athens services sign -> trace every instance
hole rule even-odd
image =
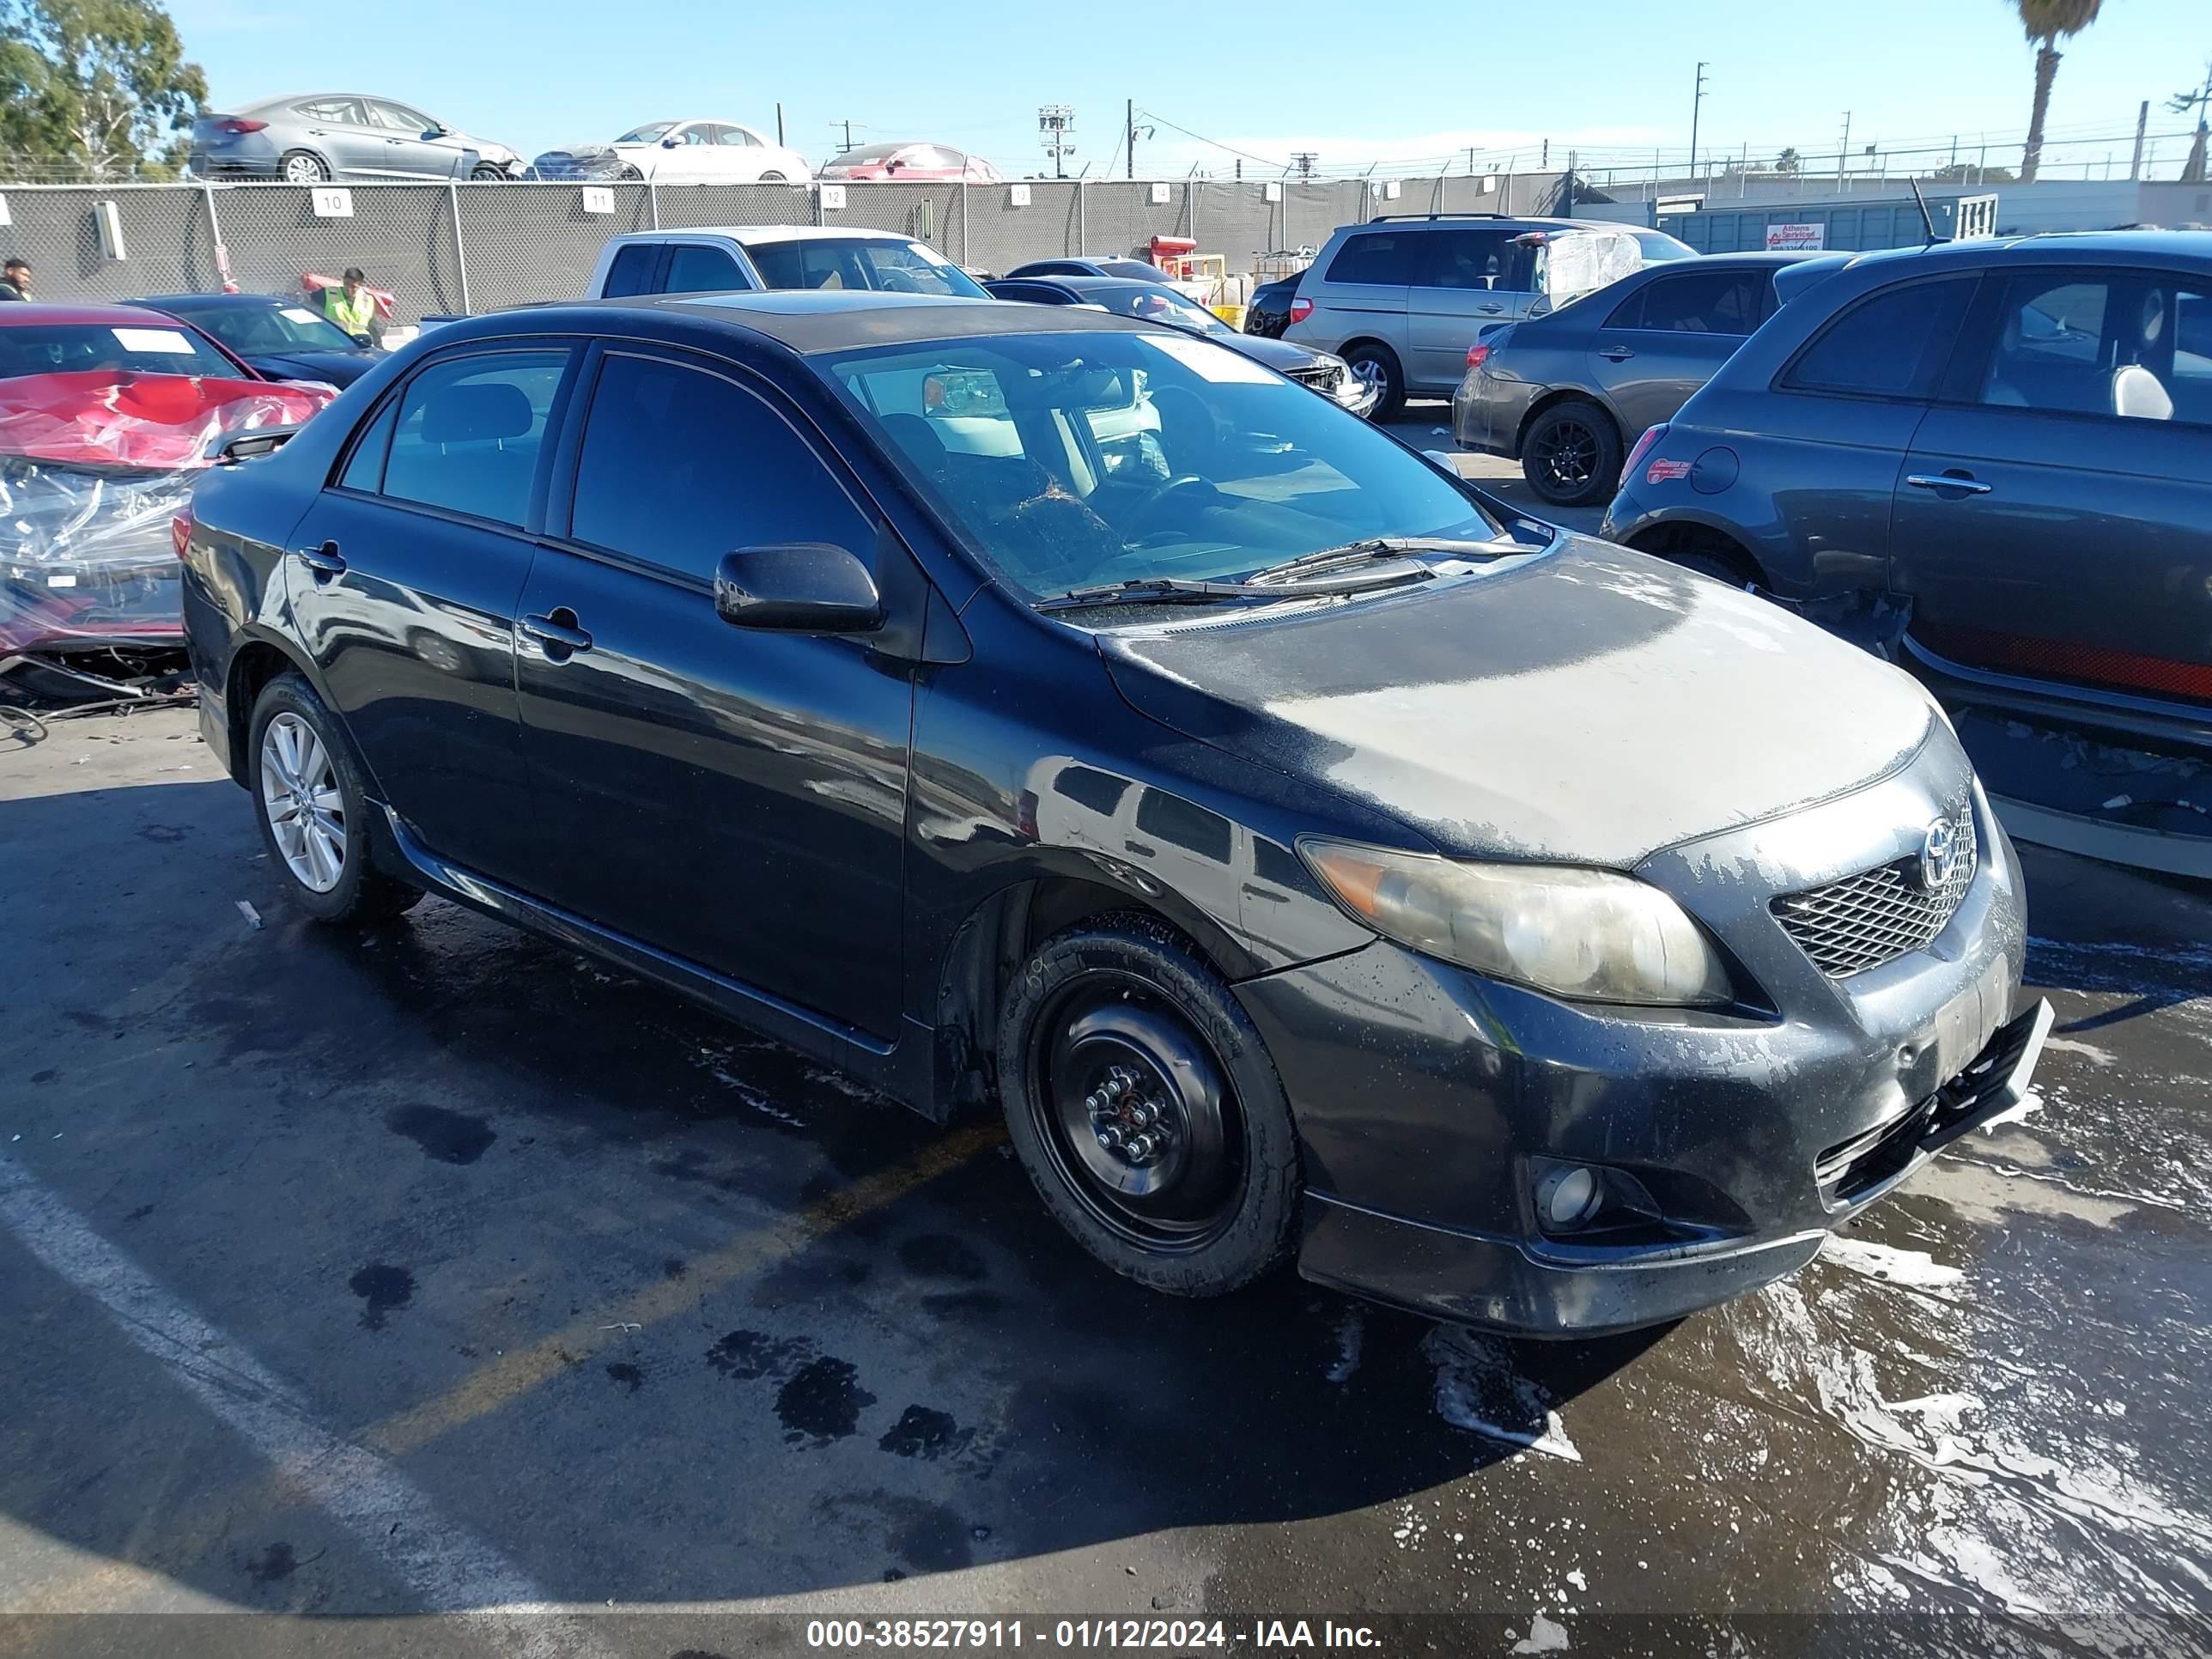
[[[1792,222],[1789,223],[1771,223],[1765,230],[1765,246],[1770,251],[1824,251],[1826,226],[1820,222]]]

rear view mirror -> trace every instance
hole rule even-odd
[[[883,606],[878,587],[866,564],[849,550],[827,544],[794,543],[764,545],[738,550],[722,556],[715,574],[714,597],[718,614],[726,622],[743,628],[819,634],[857,634],[874,631],[883,625]]]
[[[374,346],[374,342],[372,335],[363,331],[352,333],[351,337],[357,345],[363,348],[369,348]]]

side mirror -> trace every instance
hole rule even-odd
[[[724,555],[717,568],[714,596],[718,614],[727,623],[742,628],[820,634],[872,633],[884,625],[884,607],[875,580],[860,558],[847,549],[818,542],[767,544]]]
[[[364,348],[372,348],[374,343],[374,336],[366,332],[354,332],[350,337],[356,345]]]
[[[675,137],[672,136],[664,138],[661,142],[661,147],[673,149],[678,147],[680,140]]]

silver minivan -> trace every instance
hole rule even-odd
[[[1338,228],[1300,281],[1284,338],[1342,356],[1360,379],[1380,390],[1376,419],[1395,412],[1407,396],[1450,398],[1465,372],[1468,349],[1485,330],[1522,319],[1541,301],[1547,306],[1606,284],[1660,258],[1692,257],[1694,251],[1656,232],[1624,226],[1563,219],[1478,215],[1380,218]]]

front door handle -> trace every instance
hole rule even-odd
[[[327,540],[319,545],[296,550],[296,555],[309,569],[319,582],[329,580],[344,573],[349,567],[335,540]]]
[[[1904,480],[1908,486],[1940,492],[1953,491],[1966,495],[1984,495],[1991,492],[1993,487],[1988,483],[1975,480],[1971,474],[1959,471],[1938,475],[1911,474]]]
[[[1486,314],[1501,314],[1505,308],[1498,303],[1492,302],[1479,306],[1478,310]]]
[[[1617,363],[1627,361],[1636,355],[1633,349],[1622,345],[1614,345],[1600,349],[1597,355],[1607,360]]]
[[[520,625],[523,633],[539,642],[550,660],[564,661],[573,653],[591,650],[593,636],[580,628],[576,612],[567,607],[558,607],[549,614],[531,614],[523,618]]]

